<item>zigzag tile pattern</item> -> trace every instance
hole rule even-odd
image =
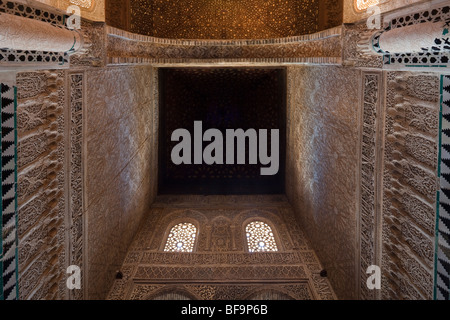
[[[0,84],[1,88],[1,176],[2,184],[1,189],[2,193],[1,206],[1,228],[2,232],[1,257],[1,269],[0,299],[9,300],[15,300],[17,297],[17,222],[16,187],[16,145],[15,122],[16,100],[15,87],[4,84]]]
[[[450,76],[442,76],[441,83],[442,100],[441,110],[442,116],[441,123],[441,147],[440,170],[440,181],[438,231],[438,242],[436,268],[436,299],[441,300],[450,300],[450,211]]]

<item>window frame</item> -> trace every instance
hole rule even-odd
[[[176,253],[180,254],[189,253],[195,253],[197,250],[198,245],[199,241],[199,233],[200,231],[199,224],[196,220],[189,218],[182,218],[171,222],[166,229],[166,230],[163,237],[163,241],[161,241],[160,251],[164,252],[165,253]],[[185,223],[189,223],[193,225],[196,229],[194,244],[192,249],[193,250],[189,252],[177,251],[165,251],[165,248],[168,240],[168,236],[174,227],[178,225]]]
[[[284,248],[281,241],[277,230],[272,222],[272,221],[262,217],[252,217],[250,218],[245,220],[242,225],[242,233],[245,244],[244,246],[245,248],[245,252],[253,254],[254,253],[275,253],[279,252],[284,251]],[[273,234],[273,237],[277,247],[277,251],[258,251],[250,252],[250,250],[248,240],[246,234],[247,233],[246,229],[248,225],[249,224],[253,222],[262,222],[266,224],[270,227]]]

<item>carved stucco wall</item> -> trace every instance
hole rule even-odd
[[[64,142],[65,122],[65,115],[64,111],[65,99],[64,72],[58,71],[23,72],[17,75],[18,102],[17,114],[18,120],[18,201],[19,219],[18,223],[19,247],[19,287],[20,299],[63,299],[67,297],[63,278],[69,253],[65,245],[66,237],[65,205],[66,197],[64,190],[66,175],[64,170],[65,152]]]
[[[437,180],[437,155],[439,116],[439,75],[431,73],[388,72],[370,71],[363,74],[362,145],[360,231],[360,285],[360,299],[431,299],[433,287],[434,236]],[[365,270],[370,265],[382,266],[382,289],[378,292],[367,290]]]
[[[380,265],[380,240],[381,226],[380,228],[381,210],[380,206],[381,200],[381,196],[380,185],[382,177],[382,173],[380,167],[383,160],[383,152],[380,150],[383,139],[382,130],[384,121],[382,117],[383,113],[384,102],[382,74],[380,71],[372,71],[368,72],[363,72],[362,78],[361,137],[361,151],[360,198],[359,227],[360,238],[359,242],[360,250],[360,259],[359,263],[360,269],[360,298],[365,300],[379,298],[379,290],[370,290],[367,286],[367,276],[366,271],[369,266],[374,265]]]
[[[116,67],[97,70],[87,70],[87,112],[90,116],[86,118],[85,144],[86,158],[85,186],[87,227],[87,289],[86,296],[91,299],[105,298],[115,275],[122,262],[132,238],[143,216],[147,212],[156,192],[157,162],[157,106],[153,102],[156,97],[153,86],[156,82],[156,71],[150,67]]]
[[[153,84],[157,83],[156,74],[151,67],[118,68],[85,70],[76,68],[66,71],[50,70],[18,73],[17,78],[18,106],[17,110],[18,144],[19,287],[20,299],[57,299],[104,298],[111,285],[116,266],[121,264],[128,246],[140,220],[156,194],[157,160],[157,122],[157,93]],[[67,291],[66,286],[66,269],[68,265],[79,265],[82,270],[82,290]],[[85,61],[97,61],[86,56]]]
[[[17,124],[19,141],[18,154],[19,256],[19,285],[20,299],[78,299],[83,296],[81,290],[67,291],[65,283],[66,268],[69,264],[83,267],[84,227],[83,205],[82,146],[84,92],[85,84],[83,71],[66,71],[48,70],[46,71],[24,72],[17,74],[18,101]]]
[[[354,69],[330,66],[316,67],[288,67],[288,82],[287,157],[286,193],[294,208],[296,215],[328,273],[330,281],[339,298],[356,298],[356,285],[355,281],[357,244],[356,240],[357,214],[357,178],[359,155],[359,133],[358,128],[360,71]]]
[[[437,180],[437,155],[439,120],[439,75],[404,72],[388,72],[386,76],[385,139],[382,231],[382,299],[431,299],[433,287],[434,236]]]
[[[296,209],[296,214],[329,274],[330,280],[339,298],[358,297],[362,299],[433,299],[433,285],[434,237],[437,179],[437,155],[439,116],[439,73],[399,72],[384,72],[375,69],[363,71],[361,77],[356,69],[333,67],[299,67],[288,69],[288,129],[287,194]],[[366,289],[366,268],[372,264],[382,266],[382,291],[376,292]],[[340,83],[334,83],[339,79],[346,79]],[[380,67],[375,62],[371,67]]]
[[[86,297],[105,298],[116,270],[120,265],[139,221],[155,194],[156,153],[157,115],[155,84],[155,71],[149,67],[118,67],[85,71],[79,66],[101,66],[105,59],[104,30],[102,26],[89,24],[88,30],[82,29],[90,38],[92,45],[87,56],[75,57],[71,71],[40,71],[19,73],[17,77],[18,99],[18,136],[19,273],[20,299],[80,298],[83,292],[65,292],[65,266],[74,263],[86,268],[89,287]],[[383,93],[386,92],[386,105],[375,113],[378,122],[386,126],[385,141],[382,219],[365,228],[369,235],[377,222],[382,223],[382,244],[370,241],[366,256],[372,259],[382,251],[383,287],[381,297],[385,299],[432,298],[433,233],[435,208],[438,107],[438,75],[403,72],[376,72],[376,77],[353,69],[330,66],[314,67],[289,67],[288,80],[290,108],[288,112],[288,195],[296,210],[296,214],[329,274],[330,279],[340,298],[357,297],[356,288],[364,283],[356,277],[358,267],[362,277],[365,266],[358,259],[358,236],[356,227],[363,216],[357,216],[359,199],[357,190],[363,191],[357,180],[358,160],[360,156],[358,118],[360,113],[368,124],[372,118],[358,109],[359,86],[363,85],[363,102],[373,102],[372,80],[377,78],[379,103],[384,103]],[[359,26],[345,26],[344,60],[350,65],[380,69],[382,61],[358,56],[355,44],[361,36]],[[95,115],[88,118],[85,144],[81,145],[82,119],[81,105],[87,100],[86,109]],[[87,212],[79,211],[83,200],[81,155],[83,145],[85,156],[85,201]],[[87,260],[83,261],[83,247],[88,243]],[[152,114],[144,112],[141,106],[151,106]],[[373,176],[380,167],[369,170]],[[148,155],[154,160],[144,164]],[[382,250],[370,252],[378,245]],[[143,123],[150,119],[151,126]],[[83,214],[90,218],[84,222]]]
[[[272,299],[284,298],[273,293],[283,293],[292,299],[307,300],[311,299],[324,300],[336,299],[328,280],[320,275],[321,265],[292,214],[292,209],[284,195],[248,196],[203,196],[199,195],[179,196],[159,196],[142,222],[123,264],[120,269],[124,278],[115,280],[107,299],[150,300],[165,294],[168,299],[180,299],[176,293],[184,293],[188,298],[206,300],[240,300],[258,297]],[[250,253],[246,249],[245,225],[250,221],[263,220],[273,227],[279,251]],[[195,223],[198,227],[197,243],[193,253],[165,252],[163,250],[170,229],[173,225],[185,221]]]
[[[334,64],[339,63],[341,58],[341,27],[332,28],[315,34],[277,39],[247,40],[182,40],[160,39],[127,32],[111,27],[106,27],[108,64],[133,64],[150,63],[171,65],[180,64],[188,65],[197,63],[205,64],[226,62],[233,66],[243,62],[247,64],[276,64],[294,62]]]
[[[437,155],[439,116],[439,75],[431,73],[389,72],[370,71],[363,74],[362,111],[361,181],[360,236],[360,299],[432,299],[433,283],[434,238],[437,177]],[[381,266],[382,274],[381,291],[375,292],[367,289],[365,272],[369,265]]]

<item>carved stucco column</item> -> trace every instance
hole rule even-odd
[[[426,22],[379,32],[374,35],[371,40],[372,49],[378,54],[391,53],[414,53],[428,51],[433,51],[450,50],[450,45],[446,48],[445,44],[449,37],[449,27],[444,20],[437,22]]]
[[[206,232],[206,251],[210,251],[211,245],[211,238],[212,226],[208,224],[208,225],[205,226]]]
[[[15,50],[45,51],[54,52],[74,52],[80,49],[83,44],[82,36],[78,32],[55,26],[45,22],[3,13],[0,13],[0,48],[5,48]]]
[[[236,227],[235,225],[231,225],[230,228],[231,232],[232,248],[233,251],[237,250],[236,245]]]

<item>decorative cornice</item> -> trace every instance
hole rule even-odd
[[[108,26],[106,27],[108,64],[140,64],[149,63],[164,64],[168,63],[175,64],[245,63],[260,64],[277,64],[300,63],[325,64],[341,64],[341,38],[342,28],[338,27],[317,33],[308,35],[276,39],[248,40],[184,40],[164,39],[134,34]]]

